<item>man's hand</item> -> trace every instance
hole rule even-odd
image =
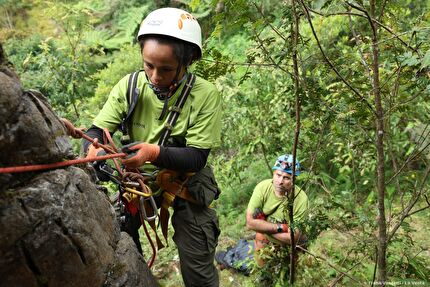
[[[155,144],[151,144],[139,142],[134,142],[123,147],[121,151],[130,155],[126,158],[121,161],[127,168],[138,168],[145,164],[146,161],[152,162],[156,160],[160,152],[160,146]]]
[[[95,157],[102,151],[104,151],[101,147],[97,147],[98,145],[98,138],[94,139],[94,143],[90,144],[88,148],[86,158],[90,158]]]
[[[102,167],[106,167],[106,161],[104,160],[102,161],[95,161],[91,164],[94,169],[96,173],[97,179],[101,181],[105,181],[106,182],[110,180],[110,177],[101,171]],[[93,158],[97,156],[101,156],[106,155],[106,152],[102,149],[104,148],[97,147],[98,145],[98,139],[96,138],[93,143],[89,145],[87,152],[86,158]]]
[[[252,215],[253,219],[255,219],[266,220],[266,216],[260,208],[256,208],[253,214]]]

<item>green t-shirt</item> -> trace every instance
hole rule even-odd
[[[267,221],[275,223],[288,223],[288,208],[286,204],[287,198],[283,199],[276,196],[274,187],[271,179],[267,179],[256,185],[248,205],[248,209],[253,213],[256,208],[260,208],[266,216]],[[303,220],[309,208],[309,203],[308,198],[305,192],[297,186],[295,186],[295,198],[293,208],[294,222],[299,222]]]
[[[178,137],[186,140],[186,146],[207,149],[213,148],[220,145],[221,124],[221,97],[213,84],[199,77],[197,77],[194,85],[182,109],[172,132],[171,137]],[[148,82],[143,72],[140,72],[137,85],[141,92],[131,120],[130,137],[132,141],[142,141],[150,143],[157,144],[165,124],[168,118],[167,114],[162,120],[158,120],[163,108],[164,100],[160,100],[148,86]],[[128,105],[126,97],[129,75],[127,75],[117,83],[110,93],[107,101],[97,116],[94,121],[94,125],[100,128],[106,128],[111,132],[115,132],[128,111]],[[168,101],[168,108],[172,107],[176,102],[185,84],[185,80],[175,93]]]

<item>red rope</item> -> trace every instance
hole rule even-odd
[[[117,150],[113,143],[112,139],[110,138],[109,133],[105,131],[105,135],[107,133],[111,146],[98,143],[98,141],[84,134],[84,132],[80,129],[75,128],[72,123],[65,119],[61,119],[65,126],[68,134],[74,138],[83,138],[87,140],[93,144],[97,148],[102,147],[109,154],[107,155],[76,159],[53,163],[47,164],[42,164],[22,166],[4,167],[0,167],[0,173],[16,173],[36,171],[43,170],[51,169],[84,163],[88,162],[99,161],[110,159],[122,158],[128,155],[124,153],[117,153]],[[117,164],[116,160],[115,162],[116,166]]]
[[[52,169],[62,167],[83,163],[87,162],[100,161],[109,159],[125,157],[127,155],[124,153],[116,153],[112,154],[87,158],[83,158],[48,164],[40,164],[36,165],[20,166],[8,167],[0,168],[0,173],[15,173],[35,171],[42,170]]]
[[[149,242],[152,250],[152,254],[151,258],[147,264],[148,267],[151,268],[156,258],[157,252],[155,245],[152,239],[146,226],[145,221],[142,215],[142,211],[139,212],[139,213],[141,221],[145,234],[146,235]]]

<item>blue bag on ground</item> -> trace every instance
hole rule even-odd
[[[233,268],[239,271],[244,273],[245,275],[249,275],[251,271],[254,260],[253,253],[254,255],[254,241],[250,240],[248,241],[244,239],[240,239],[238,243],[234,246],[230,247],[225,251],[221,251],[216,253],[215,258],[218,264],[221,264],[229,268]]]

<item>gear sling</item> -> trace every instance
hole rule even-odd
[[[161,226],[163,236],[167,242],[167,234],[169,217],[169,213],[168,209],[172,204],[176,196],[196,204],[198,203],[189,193],[186,184],[189,178],[192,174],[181,175],[175,171],[164,169],[159,172],[155,180],[158,186],[163,190],[160,211],[159,221]],[[174,106],[169,109],[170,113],[159,140],[158,144],[164,146],[172,132],[173,128],[188,97],[197,77],[193,74],[189,73],[186,80],[185,85]],[[120,129],[122,133],[121,142],[124,145],[130,143],[130,137],[129,133],[130,121],[139,98],[140,91],[137,86],[137,82],[140,71],[136,71],[130,76],[126,95],[129,109],[126,115],[123,119],[120,125]],[[131,215],[130,222],[126,222],[121,225],[121,229],[125,231],[131,235],[139,250],[142,254],[142,251],[137,230],[142,223],[137,216],[133,216],[137,213],[133,210],[123,210],[122,208],[121,212],[128,211]],[[158,250],[164,247],[155,231]],[[156,230],[154,220],[147,220],[154,231]],[[134,208],[126,203],[126,209]],[[124,195],[120,196],[119,200],[123,200]],[[149,208],[145,205],[140,208]],[[150,213],[144,210],[144,214]],[[152,215],[151,218],[156,219]]]

